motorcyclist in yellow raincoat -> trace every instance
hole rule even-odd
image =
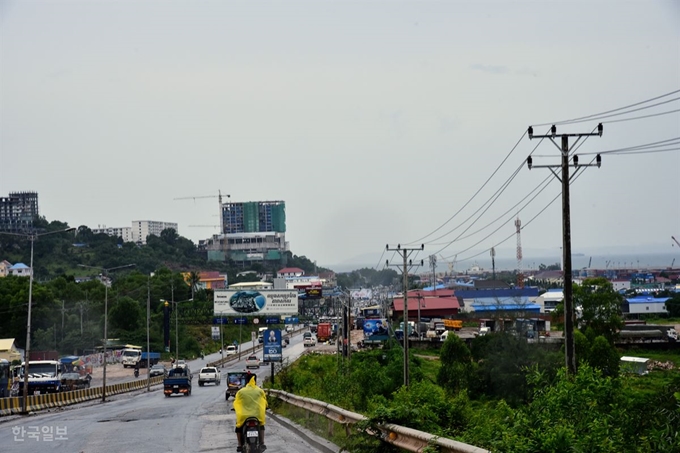
[[[241,428],[246,419],[250,417],[255,417],[259,420],[260,426],[259,436],[260,438],[260,451],[266,450],[264,443],[265,412],[267,407],[266,393],[256,384],[256,375],[253,375],[245,386],[237,392],[234,400],[233,407],[236,413],[236,423],[235,432],[237,436],[238,443],[237,452],[242,451],[243,443]]]

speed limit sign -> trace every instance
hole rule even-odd
[[[259,324],[259,318],[254,318],[253,320],[253,324]]]

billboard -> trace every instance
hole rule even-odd
[[[309,287],[304,289],[304,293],[307,299],[318,299],[322,297],[322,288],[313,287]]]
[[[214,314],[217,315],[221,314],[226,316],[233,315],[241,315],[246,314],[255,315],[266,314],[264,315],[298,314],[298,290],[214,290]]]
[[[220,332],[220,328],[218,327],[214,327],[213,325],[212,330],[212,339],[215,340],[220,340],[221,337]]]
[[[363,324],[364,338],[367,339],[386,339],[388,335],[387,325],[388,326],[386,319],[365,319]]]
[[[263,360],[266,362],[282,362],[282,352],[281,331],[277,329],[266,329],[263,334]]]

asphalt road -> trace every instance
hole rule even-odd
[[[196,375],[202,364],[219,358],[218,353],[189,363],[194,375],[192,396],[164,396],[160,386],[153,387],[151,392],[142,391],[109,397],[106,403],[96,401],[61,409],[40,412],[27,417],[14,416],[0,418],[0,451],[9,453],[40,452],[62,453],[97,452],[109,453],[194,452],[235,452],[237,444],[234,432],[235,414],[231,410],[233,400],[225,401],[226,379],[218,386],[208,384],[199,388]],[[329,452],[319,447],[319,443],[336,452],[337,447],[301,429],[291,430],[268,415],[266,426],[267,453]],[[284,357],[298,357],[304,350],[299,334],[284,351]],[[244,369],[245,353],[240,361],[235,361],[224,367],[222,372],[232,369]],[[252,371],[258,374],[258,382],[270,371],[269,366]]]

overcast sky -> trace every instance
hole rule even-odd
[[[680,89],[680,3],[676,1],[495,1],[307,1],[0,1],[0,197],[12,191],[38,190],[41,215],[76,226],[129,226],[132,219],[178,222],[180,234],[197,242],[218,230],[189,225],[218,225],[217,199],[173,200],[182,197],[231,194],[231,201],[285,200],[287,212],[287,239],[293,252],[328,266],[379,259],[386,244],[426,243],[422,258],[432,253],[460,260],[479,254],[486,261],[490,246],[511,257],[515,250],[514,217],[520,215],[525,256],[560,249],[562,242],[560,199],[531,221],[561,191],[557,178],[525,208],[515,206],[551,174],[546,168],[529,170],[521,164],[539,142],[525,137],[484,189],[449,223],[425,239],[465,205],[519,141],[528,126],[577,118],[632,105]],[[573,252],[602,247],[673,252],[670,236],[680,237],[680,150],[630,155],[603,155],[602,168],[588,168],[571,186]],[[680,113],[614,123],[610,121],[680,110],[680,92],[634,108],[651,107],[604,120],[603,137],[591,137],[577,150],[580,155],[680,138]],[[546,140],[534,151],[534,165],[559,164],[559,150]],[[515,178],[476,223],[463,223],[489,200],[521,166]],[[558,126],[558,132],[591,132],[600,120]],[[594,155],[581,155],[581,163],[590,162]],[[548,126],[539,126],[534,133],[546,133]]]

